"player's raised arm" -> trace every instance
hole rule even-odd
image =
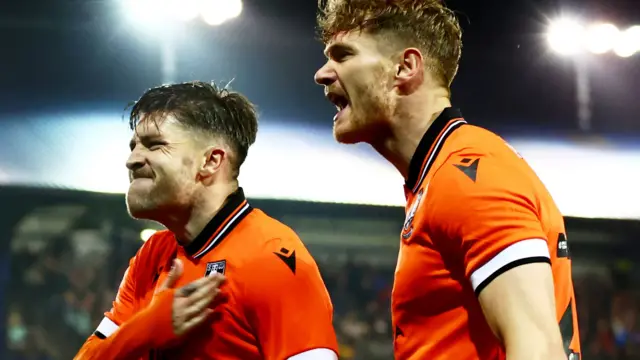
[[[131,260],[122,280],[111,310],[107,312],[95,331],[87,340],[74,359],[81,360],[111,358],[134,359],[143,355],[150,347],[145,336],[147,333],[140,323],[146,319],[138,320],[135,316],[137,308],[137,303],[135,290],[136,264],[136,256]]]
[[[272,240],[264,254],[243,269],[242,280],[245,285],[241,300],[247,319],[257,334],[265,360],[338,360],[337,339],[332,325],[333,309],[330,298],[317,266],[313,259],[298,239],[287,241]]]
[[[88,339],[75,356],[74,360],[105,359],[138,359],[146,354],[160,342],[167,341],[166,328],[171,336],[173,335],[172,327],[171,310],[173,298],[173,293],[168,291],[158,295],[154,301],[154,309],[149,308],[139,312],[136,289],[138,272],[142,270],[141,259],[146,254],[144,245],[135,257],[131,259],[129,266],[124,275],[111,310],[107,312],[96,330]],[[167,316],[158,316],[165,313]]]
[[[532,183],[516,169],[509,169],[509,164],[500,163],[489,155],[479,155],[475,153],[474,159],[477,163],[472,169],[455,157],[449,160],[438,170],[429,188],[430,205],[438,208],[438,223],[443,225],[437,231],[446,232],[449,239],[456,239],[453,244],[442,244],[446,246],[453,246],[462,250],[465,273],[478,298],[488,324],[505,347],[507,359],[522,360],[542,360],[567,359],[558,325],[554,295],[554,285],[547,234],[549,229],[543,229],[540,217],[539,203],[545,199],[536,198]],[[560,219],[559,227],[563,226]]]
[[[74,359],[78,360],[101,359],[138,359],[148,354],[152,349],[161,348],[169,344],[180,336],[203,323],[211,312],[209,305],[219,292],[218,287],[224,279],[221,275],[201,278],[178,289],[173,289],[173,285],[182,274],[182,264],[176,261],[167,278],[159,288],[150,305],[143,309],[138,309],[136,286],[137,272],[140,262],[134,256],[125,274],[112,309],[108,312],[96,330],[83,345]]]

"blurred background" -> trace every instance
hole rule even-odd
[[[158,226],[132,220],[127,215],[123,196],[128,184],[125,163],[130,135],[124,108],[148,88],[164,83],[193,80],[231,81],[234,89],[245,93],[261,108],[260,132],[242,172],[241,183],[253,204],[294,228],[316,257],[334,302],[342,359],[392,359],[389,299],[404,212],[402,178],[366,146],[345,147],[334,143],[331,132],[334,110],[313,82],[313,73],[323,64],[322,45],[314,39],[315,0],[101,0],[0,0],[0,239],[0,301],[1,331],[0,359],[70,360],[109,307],[129,259]],[[640,3],[636,0],[527,0],[493,1],[449,0],[448,4],[458,12],[465,33],[461,69],[453,87],[453,101],[471,123],[482,125],[502,135],[525,157],[545,183],[565,215],[573,260],[584,360],[640,359],[640,80]]]

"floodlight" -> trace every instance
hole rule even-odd
[[[224,2],[223,12],[226,14],[227,19],[232,19],[237,17],[241,14],[243,7],[243,5],[242,0],[228,0]]]
[[[629,57],[633,55],[640,50],[640,26],[634,26],[621,33],[616,42],[613,49],[614,53],[619,56],[624,58]]]
[[[195,19],[199,15],[200,11],[201,2],[198,0],[171,0],[169,8],[171,13],[176,20],[182,21],[186,22]]]
[[[202,4],[200,11],[203,19],[207,24],[214,26],[219,25],[226,21],[234,18],[240,15],[243,8],[242,0],[206,0],[206,2]]]
[[[577,21],[569,19],[561,19],[554,22],[550,25],[547,37],[548,42],[551,49],[561,55],[571,55],[579,53],[582,49],[582,45],[584,40],[584,28]]]
[[[141,24],[139,23],[146,24],[154,22],[164,18],[165,16],[165,8],[152,0],[123,0],[122,2],[123,8],[127,16],[131,18],[134,23]]]
[[[131,18],[134,23],[146,25],[165,25],[168,23],[189,21],[197,17],[200,11],[200,0],[122,0],[123,8],[127,16]]]
[[[205,22],[210,25],[219,25],[228,20],[238,17],[241,13],[243,9],[243,5],[242,0],[120,0],[123,8],[127,16],[131,18],[134,23],[143,25],[147,27],[151,25],[155,28],[177,22],[184,22],[192,20],[200,15]]]
[[[617,43],[620,32],[616,26],[612,24],[596,24],[587,28],[584,39],[584,45],[589,51],[595,54],[603,54],[611,50]]]

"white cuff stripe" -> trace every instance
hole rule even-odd
[[[288,358],[288,360],[338,360],[337,354],[333,350],[325,348],[318,348],[316,349],[312,349]]]
[[[96,330],[96,332],[100,333],[106,337],[108,337],[118,330],[119,326],[112,321],[112,320],[105,316],[98,326]]]
[[[521,260],[529,258],[541,257],[550,258],[550,253],[548,247],[547,241],[540,239],[528,239],[513,244],[503,250],[486,263],[471,274],[470,278],[474,291],[480,285],[488,279],[495,273],[511,263]]]

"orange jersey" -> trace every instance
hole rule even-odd
[[[337,353],[337,341],[332,325],[332,304],[315,262],[294,231],[250,206],[240,189],[229,197],[225,205],[188,247],[178,246],[175,236],[169,231],[158,232],[145,243],[131,261],[111,310],[77,355],[75,359],[126,359],[254,360],[263,359],[284,360],[311,350],[315,354],[332,354],[318,359],[334,359]],[[182,260],[185,269],[175,288],[180,287],[213,272],[223,273],[227,280],[221,288],[225,301],[216,305],[210,321],[179,338],[174,337],[171,317],[172,295],[156,294],[156,289],[166,280],[174,257]]]
[[[563,217],[545,187],[525,161],[502,139],[489,131],[467,124],[458,111],[448,108],[438,117],[422,139],[412,160],[405,188],[407,217],[403,228],[392,296],[392,317],[394,328],[394,350],[396,360],[505,360],[505,352],[502,344],[493,334],[483,315],[477,296],[490,282],[502,273],[520,265],[537,262],[551,263],[554,280],[557,319],[561,329],[566,353],[574,358],[579,358],[580,348],[569,252]]]

